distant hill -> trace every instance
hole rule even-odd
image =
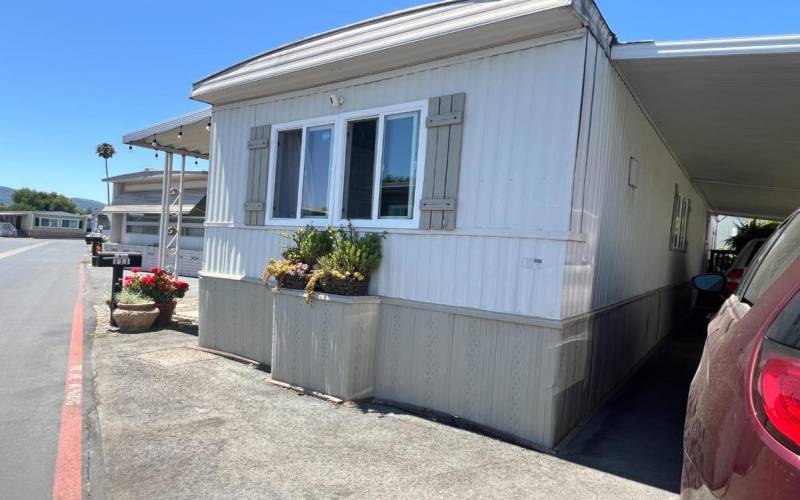
[[[0,204],[7,205],[11,204],[13,202],[11,198],[15,190],[11,188],[0,186]]]
[[[101,209],[106,205],[99,201],[89,199],[77,198],[70,198],[78,207],[81,210],[94,210]],[[0,204],[5,205],[9,205],[13,203],[12,196],[16,190],[5,186],[0,186]]]
[[[70,198],[81,210],[97,210],[102,209],[105,205],[105,203],[98,201],[89,199],[79,198]]]

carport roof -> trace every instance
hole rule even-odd
[[[612,58],[635,95],[694,184],[706,199],[713,211],[727,214],[776,218],[785,217],[800,205],[800,119],[800,35],[672,42],[645,42],[616,45],[612,50]]]

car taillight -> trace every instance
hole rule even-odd
[[[800,450],[800,358],[784,350],[790,349],[779,345],[772,345],[772,341],[768,341],[770,345],[765,344],[762,350],[759,370],[757,380],[758,400],[760,400],[760,414],[762,411],[762,422],[770,433],[789,448],[795,451]]]
[[[725,286],[727,294],[730,295],[736,292],[740,279],[744,273],[744,268],[735,268],[728,271],[726,275],[726,284]]]
[[[768,432],[785,446],[796,453],[800,454],[800,293],[796,293],[783,307],[781,311],[770,324],[762,344],[754,374],[753,387],[753,401],[755,409],[762,423]]]

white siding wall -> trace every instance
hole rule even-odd
[[[567,244],[567,267],[564,286],[563,316],[567,317],[595,310],[673,284],[683,283],[699,271],[702,262],[708,209],[635,101],[633,97],[602,51],[597,61],[591,120],[582,229],[587,242]],[[691,198],[691,207],[688,250],[684,252],[670,250],[669,242],[675,183],[679,185],[679,192]],[[640,167],[639,186],[635,189],[628,186],[629,159],[632,155],[639,160]]]
[[[372,286],[374,293],[390,297],[553,318],[559,317],[565,245],[568,236],[573,172],[583,73],[584,39],[573,39],[535,47],[513,47],[506,53],[478,54],[471,60],[457,59],[415,68],[302,95],[284,96],[215,109],[212,141],[204,268],[205,272],[258,277],[269,257],[278,255],[283,242],[275,230],[242,226],[247,159],[247,141],[250,127],[332,114],[327,95],[333,92],[344,97],[343,112],[405,102],[459,92],[466,92],[465,120],[456,232],[448,234],[433,232],[392,232],[385,243],[385,258]]]

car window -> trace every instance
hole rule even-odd
[[[753,305],[769,287],[800,255],[800,217],[793,217],[774,234],[765,247],[766,251],[761,253],[754,262],[744,287],[743,299]]]
[[[748,256],[745,265],[745,267],[750,265],[753,259],[757,254],[760,249],[763,245],[765,241],[766,240],[758,240],[754,242],[752,250]]]

